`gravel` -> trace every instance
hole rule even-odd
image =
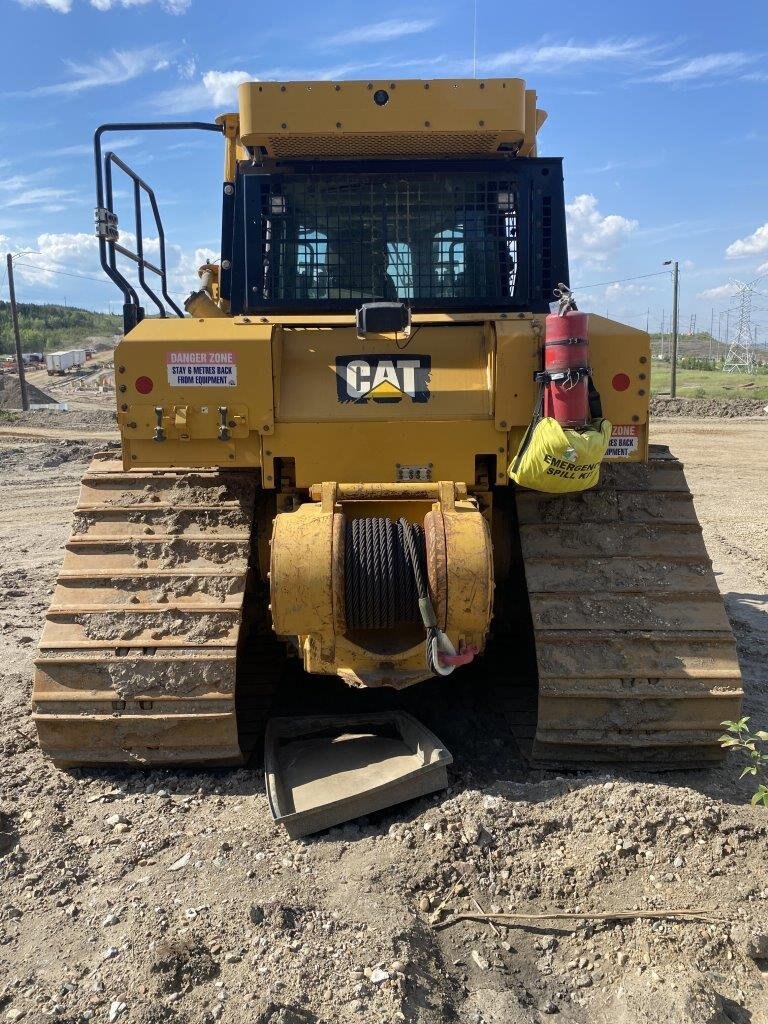
[[[89,1020],[136,1024],[324,1024],[412,1022],[419,1024],[536,1024],[543,1019],[598,1024],[767,1024],[768,818],[764,809],[748,806],[749,783],[739,782],[736,765],[653,777],[600,770],[559,775],[528,770],[516,757],[505,728],[479,692],[457,719],[449,702],[424,699],[420,717],[445,740],[455,757],[450,790],[296,842],[271,821],[261,771],[133,770],[121,767],[59,772],[39,756],[28,710],[33,645],[19,640],[39,633],[90,446],[84,444],[59,463],[59,441],[0,440],[0,751],[0,1020],[78,1024]],[[687,464],[738,638],[753,715],[766,709],[765,653],[768,625],[757,605],[766,591],[765,560],[755,557],[755,540],[764,529],[765,473],[750,478],[750,505],[728,473],[752,457],[763,424],[731,424],[720,464],[713,468],[705,430],[675,426],[677,449]],[[497,912],[707,909],[710,923],[673,921],[544,922],[522,929],[465,920],[437,928],[454,911]],[[735,500],[743,517],[724,526]]]

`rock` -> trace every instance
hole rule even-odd
[[[431,910],[431,900],[428,895],[424,895],[420,897],[418,904],[420,912],[427,913]]]
[[[108,947],[102,955],[102,960],[106,961],[115,957],[119,954],[119,949],[115,947]]]
[[[120,1001],[113,1001],[110,1005],[108,1016],[108,1019],[111,1024],[127,1009],[127,1004]]]
[[[115,925],[119,923],[120,919],[116,914],[110,913],[103,919],[102,923],[102,927],[107,927]]]
[[[264,911],[259,905],[252,905],[249,910],[249,920],[255,925],[261,924],[264,920]]]
[[[130,826],[130,820],[125,815],[118,813],[110,815],[105,819],[105,823],[112,828],[119,826],[127,825]]]
[[[488,960],[483,957],[475,948],[471,952],[471,958],[480,970],[488,970],[490,965]]]
[[[754,960],[768,959],[768,932],[761,932],[754,930],[743,924],[738,924],[731,929],[731,937],[733,942],[741,947],[748,957]]]
[[[541,1012],[548,1015],[555,1014],[559,1012],[557,1005],[553,1001],[549,1000],[543,1004],[541,1008]]]
[[[182,869],[190,863],[191,855],[191,851],[189,851],[172,863],[168,868],[169,871],[177,871]]]
[[[5,1019],[13,1023],[22,1019],[26,1015],[26,1010],[19,1008],[12,1008],[6,1012]]]
[[[376,968],[371,972],[369,981],[373,984],[380,984],[390,979],[390,973],[382,968]]]

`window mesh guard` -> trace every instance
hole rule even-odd
[[[260,179],[260,275],[250,294],[262,305],[276,305],[312,301],[407,301],[508,301],[514,296],[518,264],[518,185],[511,178],[465,173],[452,175],[301,175]]]

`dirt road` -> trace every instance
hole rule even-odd
[[[79,479],[94,445],[79,438],[82,428],[58,420],[58,437],[0,434],[0,878],[0,1015],[9,1021],[89,1021],[188,1024],[324,1024],[455,1021],[464,1024],[529,1024],[549,1019],[583,1023],[767,1024],[768,1010],[768,813],[747,805],[749,790],[732,763],[711,771],[653,777],[584,772],[563,777],[527,771],[481,691],[458,719],[452,712],[451,690],[438,702],[425,690],[421,716],[441,735],[456,756],[451,791],[305,841],[291,842],[270,820],[259,770],[209,772],[117,770],[60,772],[41,760],[28,712],[32,658],[69,527]],[[768,422],[687,420],[656,423],[653,439],[669,444],[686,464],[710,551],[738,639],[751,714],[768,724],[768,552],[766,548]],[[451,908],[538,912],[562,907],[580,912],[702,907],[711,913],[711,923],[652,921],[492,930],[487,924],[464,922],[436,930],[430,914],[444,899]]]

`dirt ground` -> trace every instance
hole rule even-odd
[[[45,1020],[189,1024],[335,1024],[348,1021],[489,1024],[524,1024],[552,1019],[585,1024],[766,1024],[768,1020],[768,812],[747,805],[750,789],[733,762],[705,771],[653,776],[602,771],[558,775],[526,770],[493,708],[474,706],[458,721],[449,704],[423,699],[422,716],[455,754],[449,791],[304,841],[292,841],[271,821],[260,771],[57,771],[39,756],[29,715],[32,659],[69,528],[79,478],[95,445],[86,431],[110,429],[73,413],[49,421],[22,416],[0,423],[0,900],[0,1018],[33,1023]],[[653,440],[669,444],[686,464],[708,545],[737,637],[750,715],[768,726],[768,472],[768,421],[683,419],[655,422]],[[444,900],[448,908],[538,913],[557,909],[584,912],[702,908],[710,919],[704,922],[642,921],[597,923],[539,922],[536,927],[505,929],[465,920],[437,929],[431,915]]]

